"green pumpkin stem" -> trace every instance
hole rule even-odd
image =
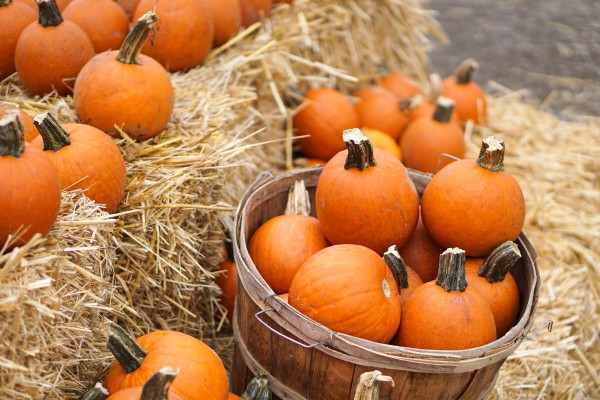
[[[455,104],[454,100],[440,95],[436,101],[436,107],[435,111],[433,115],[433,120],[442,123],[449,123],[451,119]]]
[[[0,0],[0,7],[4,7],[9,5],[14,1],[12,0]]]
[[[505,146],[503,141],[495,139],[494,137],[488,137],[482,140],[482,146],[476,163],[482,168],[495,172],[499,172],[504,171],[504,164]]]
[[[63,147],[71,145],[69,135],[51,113],[47,112],[46,113],[40,114],[35,117],[33,122],[42,137],[44,146],[43,151],[51,150],[56,152],[63,148]]]
[[[59,10],[55,0],[36,0],[38,5],[39,10],[39,14],[38,21],[43,27],[49,27],[58,26],[64,21],[62,16]]]
[[[250,381],[241,397],[244,400],[272,400],[272,393],[269,382],[265,373],[258,373],[257,376]]]
[[[122,327],[111,322],[109,325],[108,347],[117,360],[128,374],[133,372],[140,368],[147,353],[135,341]]]
[[[404,261],[400,255],[398,249],[396,245],[391,245],[388,249],[384,254],[383,257],[384,260],[392,272],[395,281],[399,292],[403,289],[408,287],[408,280],[407,269],[406,265]]]
[[[461,84],[467,84],[471,82],[473,73],[480,67],[476,60],[472,59],[473,58],[468,58],[459,65],[455,71],[455,77],[456,83]]]
[[[144,384],[140,400],[168,400],[169,396],[169,389],[178,372],[179,371],[169,367],[163,367],[157,372]]]
[[[485,260],[478,272],[479,276],[484,277],[490,283],[502,282],[505,279],[506,275],[515,263],[521,258],[521,254],[516,243],[511,241],[507,241],[495,248]]]
[[[157,14],[151,11],[147,11],[143,16],[139,18],[137,23],[133,28],[124,41],[120,49],[117,59],[119,61],[126,64],[141,64],[138,58],[140,52],[147,38],[157,22],[159,21]]]
[[[344,167],[347,170],[352,168],[356,168],[360,171],[364,171],[365,169],[376,165],[373,152],[373,147],[369,139],[363,134],[361,130],[357,128],[354,128],[343,131],[343,139],[348,149],[348,153]]]
[[[6,111],[4,117],[0,119],[0,156],[12,156],[16,158],[20,158],[25,148],[24,129],[20,118],[18,109]]]
[[[366,372],[360,375],[354,398],[354,400],[379,400],[380,382],[390,382],[393,388],[394,384],[393,378],[383,375],[380,371],[374,370],[376,371]]]
[[[458,248],[449,248],[440,255],[438,278],[436,282],[437,285],[443,288],[448,292],[464,292],[467,286],[467,282],[465,277],[466,269],[466,255],[464,251]]]
[[[78,398],[78,400],[104,400],[108,397],[109,393],[108,390],[103,387],[101,383],[97,382],[95,386],[87,391]]]
[[[311,211],[311,207],[309,193],[306,188],[304,180],[296,180],[294,184],[290,189],[288,193],[288,199],[286,204],[285,215],[302,215],[309,216]]]

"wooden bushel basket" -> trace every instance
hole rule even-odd
[[[519,287],[521,306],[518,322],[506,335],[487,345],[472,349],[456,351],[429,351],[376,343],[333,331],[306,317],[280,299],[269,287],[259,274],[248,253],[247,244],[254,231],[267,220],[284,212],[288,191],[296,180],[303,179],[314,203],[314,194],[321,167],[288,172],[275,178],[269,173],[262,173],[246,193],[237,210],[234,237],[234,255],[238,267],[239,281],[233,324],[236,345],[230,379],[232,392],[241,393],[249,380],[258,372],[266,372],[271,384],[275,399],[312,400],[334,400],[353,399],[355,387],[361,374],[376,369],[393,378],[396,386],[381,384],[380,399],[485,399],[493,388],[501,366],[527,336],[535,316],[540,284],[535,251],[525,235],[521,234],[517,241],[523,257],[511,270]],[[431,179],[431,175],[409,171],[420,194]]]

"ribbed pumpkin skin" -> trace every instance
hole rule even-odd
[[[63,147],[57,152],[50,150],[45,152],[51,159],[59,173],[62,187],[65,190],[86,189],[85,195],[99,204],[105,205],[105,211],[112,212],[118,207],[124,195],[126,172],[125,163],[119,149],[112,139],[99,129],[83,124],[63,124],[63,129],[68,132],[71,145]],[[31,143],[39,149],[43,149],[44,145],[42,137],[40,136]]]
[[[462,84],[457,84],[455,77],[447,77],[442,82],[442,95],[450,98],[455,101],[455,111],[460,121],[465,123],[469,120],[473,120],[475,124],[485,124],[487,113],[487,104],[483,90],[476,82],[472,81],[468,83]],[[477,107],[480,103],[481,110]]]
[[[422,196],[421,211],[423,222],[431,238],[444,248],[457,247],[464,249],[468,257],[485,257],[495,248],[504,242],[516,240],[523,227],[525,216],[525,202],[521,188],[511,175],[506,172],[493,172],[478,166],[475,160],[460,160],[450,164],[437,173],[429,183]]]
[[[419,218],[416,228],[410,239],[403,247],[398,250],[406,264],[412,268],[421,278],[425,282],[433,280],[437,277],[439,266],[439,259],[440,255],[445,249],[430,238],[422,221],[422,218]]]
[[[24,137],[26,142],[32,142],[35,138],[39,136],[37,129],[33,123],[33,119],[24,111],[21,109],[19,109],[19,114],[24,130]],[[7,111],[16,107],[16,106],[9,104],[4,103],[0,103],[0,119],[4,117],[6,112]]]
[[[136,387],[132,388],[128,388],[120,391],[108,397],[107,400],[140,400],[142,395],[143,387]],[[183,400],[185,399],[169,391],[168,400]]]
[[[402,72],[393,72],[384,76],[380,79],[379,84],[396,95],[400,99],[404,99],[416,94],[422,94],[422,88],[417,82],[408,75]]]
[[[391,271],[381,257],[371,250],[362,246],[345,244],[328,247],[315,254],[304,263],[292,282],[289,295],[289,304],[305,315],[333,330],[376,342],[387,343],[397,330],[401,311],[401,299]]]
[[[360,99],[355,107],[359,116],[361,126],[378,130],[390,135],[393,139],[398,140],[409,121],[407,116],[401,111],[398,97],[390,91],[384,89],[378,92],[364,91],[355,92],[355,97]]]
[[[115,361],[109,371],[106,381],[106,387],[111,395],[126,388],[143,386],[149,378],[163,367],[167,366],[180,370],[169,389],[171,393],[187,400],[227,400],[229,391],[227,374],[222,362],[213,350],[201,341],[183,333],[172,331],[154,331],[136,339],[137,344],[147,352],[141,367],[130,374],[126,374],[119,362]]]
[[[239,0],[242,12],[242,26],[247,27],[260,20],[261,11],[263,13],[265,18],[269,17],[270,15],[273,2],[272,0]]]
[[[0,82],[16,71],[15,66],[15,52],[17,42],[21,33],[28,25],[36,20],[36,13],[29,7],[24,4],[14,2],[6,6],[0,7],[0,25],[3,29],[0,29]]]
[[[238,0],[206,0],[212,16],[214,28],[213,45],[220,46],[229,40],[232,36],[236,34],[242,25],[242,13],[240,4]]]

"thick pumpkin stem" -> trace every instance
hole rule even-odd
[[[484,277],[490,283],[502,282],[505,279],[506,275],[515,263],[521,258],[521,254],[516,243],[511,241],[507,241],[494,249],[481,266],[479,270],[479,276]]]
[[[117,360],[128,374],[133,372],[140,368],[147,353],[135,341],[122,327],[111,322],[109,325],[108,347]]]
[[[408,287],[408,281],[407,268],[405,263],[400,254],[396,245],[391,245],[388,249],[384,254],[383,257],[384,260],[392,272],[395,281],[399,292],[403,289]]]
[[[354,398],[354,400],[379,400],[380,382],[390,382],[393,388],[395,384],[392,377],[387,376],[383,375],[380,371],[377,370],[369,372],[366,372],[360,375]]]
[[[97,382],[95,386],[87,391],[77,399],[80,400],[104,400],[107,398],[109,394],[108,390],[103,387],[101,383]]]
[[[177,375],[178,371],[170,367],[163,367],[157,372],[144,384],[140,400],[168,400],[169,396],[169,389],[173,381]]]
[[[39,14],[38,21],[43,27],[47,27],[58,26],[63,22],[63,17],[62,17],[55,0],[36,0],[38,5],[39,10]]]
[[[488,137],[482,140],[482,146],[476,163],[483,168],[495,172],[499,172],[504,171],[504,164],[505,146],[503,141],[495,139],[494,137]]]
[[[457,68],[455,72],[455,79],[458,84],[467,84],[471,82],[473,73],[480,67],[476,60],[472,59],[473,58],[468,58],[461,63]]]
[[[467,282],[465,277],[466,269],[466,255],[464,250],[457,248],[449,248],[440,255],[438,278],[436,282],[437,285],[443,288],[448,292],[464,292],[467,286]]]
[[[38,130],[43,140],[44,145],[43,149],[44,151],[51,150],[56,152],[64,147],[72,144],[69,138],[69,134],[63,129],[59,122],[55,119],[53,115],[48,112],[34,116],[34,124]]]
[[[440,95],[436,101],[436,108],[433,116],[433,120],[442,123],[446,123],[450,122],[454,108],[455,102],[451,99]]]
[[[348,149],[348,155],[344,167],[347,170],[352,168],[356,168],[360,171],[364,171],[365,169],[376,165],[373,152],[373,147],[369,139],[364,135],[360,129],[355,128],[346,130],[343,133],[343,139]]]
[[[246,388],[244,392],[241,396],[243,400],[272,400],[272,393],[269,382],[265,373],[258,373],[256,377],[250,381]]]
[[[154,27],[154,26],[159,20],[157,14],[151,11],[147,11],[143,16],[139,18],[137,23],[125,39],[120,49],[117,59],[119,61],[126,64],[141,64],[138,58],[140,52],[148,36]]]
[[[399,106],[403,114],[407,116],[415,109],[419,107],[423,102],[423,96],[420,94],[415,94],[400,101]]]
[[[12,156],[16,158],[20,158],[25,148],[24,132],[24,128],[20,119],[18,108],[13,110],[9,110],[5,112],[5,116],[0,121],[0,156]]]
[[[10,5],[13,1],[14,0],[0,0],[0,7],[2,7]]]
[[[294,184],[290,189],[288,193],[288,198],[285,211],[285,215],[304,215],[309,216],[311,211],[311,207],[309,193],[306,188],[304,180],[297,180]]]

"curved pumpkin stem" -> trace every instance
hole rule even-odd
[[[47,27],[58,26],[64,21],[62,16],[59,10],[55,0],[36,0],[38,5],[39,10],[39,14],[38,21],[43,27]]]
[[[521,258],[521,254],[516,243],[511,241],[507,241],[495,248],[485,260],[478,272],[479,276],[484,277],[490,283],[494,283],[503,281],[512,266]]]
[[[56,152],[63,148],[72,144],[69,138],[69,134],[63,129],[59,122],[55,119],[53,115],[48,112],[45,113],[40,114],[35,117],[33,122],[39,132],[44,144],[43,151],[51,150]]]
[[[120,49],[117,59],[119,61],[126,64],[141,64],[138,58],[140,52],[148,36],[154,27],[154,26],[159,20],[157,14],[151,11],[147,11],[143,16],[139,18],[137,23],[125,39]]]
[[[438,278],[436,282],[437,285],[443,288],[448,292],[464,292],[467,286],[467,282],[465,277],[466,269],[466,255],[464,250],[457,248],[449,248],[440,255]]]
[[[294,182],[294,186],[291,187],[288,193],[288,199],[286,204],[285,215],[304,215],[309,216],[311,211],[311,207],[309,193],[306,187],[304,180],[298,180]]]
[[[365,136],[361,130],[357,128],[354,128],[343,131],[343,139],[348,149],[348,155],[344,167],[347,170],[352,168],[356,168],[360,171],[364,171],[365,169],[376,165],[372,144],[369,139]]]
[[[107,389],[103,387],[101,383],[99,381],[95,386],[87,391],[77,399],[80,400],[104,400],[108,397],[109,393]]]
[[[16,158],[20,158],[25,148],[24,132],[24,128],[20,119],[18,110],[16,107],[15,109],[6,111],[5,116],[0,121],[0,156],[12,156]]]
[[[471,82],[473,73],[480,67],[477,61],[471,58],[468,58],[459,65],[455,71],[455,79],[458,84],[467,84]]]
[[[243,400],[272,400],[272,393],[269,382],[265,373],[258,373],[256,377],[251,380],[247,386],[246,390],[244,392],[241,396]]]
[[[109,325],[108,347],[117,360],[128,374],[133,372],[140,368],[147,353],[135,341],[122,327],[111,322]]]
[[[436,108],[433,116],[433,120],[442,123],[446,123],[450,122],[454,108],[455,104],[454,100],[440,95],[436,101]]]
[[[169,367],[163,367],[157,372],[144,384],[140,400],[168,400],[169,396],[169,389],[174,379],[175,379],[179,371]]]
[[[398,249],[396,245],[391,245],[388,249],[384,254],[383,257],[384,260],[392,272],[395,281],[399,292],[403,289],[408,287],[408,277],[407,272],[406,265],[404,261],[400,255]]]
[[[494,137],[488,137],[482,140],[482,146],[476,163],[483,168],[495,172],[499,172],[504,171],[504,164],[503,164],[505,152],[505,146],[503,141],[495,139]]]
[[[355,393],[354,400],[379,400],[380,382],[390,382],[393,388],[395,384],[392,378],[388,376],[383,375],[380,371],[377,370],[369,372],[366,372],[360,375],[358,385]]]

